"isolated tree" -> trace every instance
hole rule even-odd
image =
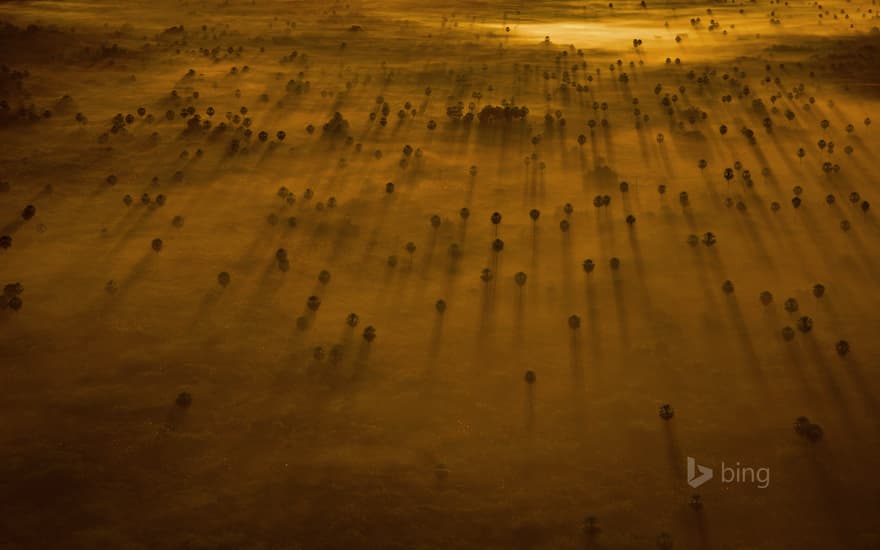
[[[317,311],[321,304],[321,300],[318,296],[312,295],[307,298],[307,307],[312,311]]]
[[[626,216],[626,223],[631,227],[633,226],[636,221],[636,219],[634,215],[630,214]]]
[[[629,186],[628,182],[624,181],[623,181],[619,183],[619,189],[621,193],[625,193],[629,191]]]
[[[376,329],[372,326],[367,326],[363,332],[363,338],[367,343],[371,343],[375,340],[376,336]]]
[[[732,294],[734,291],[734,284],[729,280],[725,280],[722,285],[722,289],[725,294]]]
[[[723,178],[727,181],[728,187],[728,195],[730,192],[730,182],[734,177],[734,172],[732,168],[726,168],[723,173]]]
[[[219,284],[224,288],[230,284],[231,278],[229,273],[225,271],[218,273],[217,279]]]
[[[761,303],[765,306],[767,306],[771,304],[773,300],[773,294],[768,291],[762,291],[759,296]]]
[[[779,211],[781,207],[780,203],[773,201],[770,206],[771,211],[775,212]]]
[[[409,242],[405,244],[405,249],[409,256],[409,263],[410,267],[412,267],[413,257],[413,255],[416,250],[416,246],[413,242]]]
[[[492,249],[496,254],[502,252],[504,248],[504,241],[500,239],[495,239],[492,244]]]
[[[431,226],[435,229],[439,228],[441,224],[441,219],[439,215],[435,214],[431,216],[430,221]]]
[[[702,242],[705,246],[710,247],[717,243],[717,240],[713,232],[709,232],[704,233],[702,238]]]
[[[568,319],[568,325],[570,329],[575,330],[579,329],[581,324],[580,317],[573,313]]]
[[[175,404],[180,408],[185,409],[190,407],[193,400],[192,395],[188,392],[182,392],[178,394],[175,400]]]
[[[799,308],[798,302],[795,298],[791,297],[786,299],[784,303],[784,308],[787,312],[792,313],[797,312]]]
[[[790,341],[794,338],[795,334],[795,333],[794,329],[790,326],[785,326],[781,331],[783,339],[786,341]]]
[[[851,223],[847,220],[845,219],[840,222],[840,228],[844,231],[849,231],[851,228]]]
[[[689,205],[689,196],[687,192],[683,191],[679,193],[679,199],[680,203],[683,207]]]
[[[353,328],[356,327],[359,321],[359,317],[357,314],[352,312],[353,313],[349,313],[346,317],[346,323],[348,326]]]
[[[490,220],[494,227],[495,237],[498,233],[498,227],[502,219],[502,215],[498,212],[493,212],[490,217]]]
[[[536,376],[535,372],[531,370],[527,370],[525,373],[524,378],[525,382],[530,385],[534,384],[536,381]]]
[[[12,245],[12,237],[9,235],[4,235],[0,236],[0,249],[4,250],[8,250]]]
[[[391,194],[393,193],[395,188],[395,184],[392,182],[388,182],[385,184],[385,188],[386,194]]]
[[[811,331],[813,326],[813,321],[811,317],[807,316],[803,316],[798,319],[797,324],[797,328],[803,333],[807,333]]]
[[[835,349],[838,355],[842,357],[847,355],[850,351],[850,347],[849,343],[845,340],[839,340],[835,345]]]
[[[151,246],[154,251],[158,253],[162,249],[163,245],[163,241],[159,238],[157,238],[152,241]]]
[[[464,221],[465,221],[469,218],[470,214],[470,210],[466,207],[462,207],[459,212],[460,218]]]
[[[691,234],[687,236],[686,242],[692,247],[696,247],[700,242],[700,238],[695,234]]]
[[[824,295],[825,291],[825,287],[822,283],[818,283],[813,286],[812,291],[813,295],[817,298],[822,298]]]
[[[791,199],[791,200],[793,207],[796,209],[800,207],[802,203],[802,199],[796,196]]]
[[[591,273],[595,270],[595,265],[592,259],[587,259],[582,262],[582,267],[585,273]]]
[[[596,517],[591,515],[584,518],[582,524],[582,528],[585,535],[589,536],[593,536],[599,532],[600,528]]]
[[[36,213],[36,207],[33,205],[27,205],[23,210],[21,216],[23,220],[28,221],[34,217]]]
[[[446,301],[442,299],[438,299],[435,303],[435,308],[437,312],[442,314],[446,311],[447,307]]]
[[[397,266],[398,262],[398,257],[395,255],[389,255],[387,259],[386,258],[386,263],[389,267],[393,268]]]
[[[493,278],[493,274],[490,268],[484,268],[481,272],[480,278],[484,283],[488,285],[488,284]]]
[[[573,207],[570,203],[566,203],[563,208],[564,213],[566,217],[570,217],[572,215],[573,211]]]
[[[867,201],[863,201],[860,206],[861,210],[865,213],[870,209],[870,203]]]
[[[517,272],[514,276],[514,280],[518,287],[522,288],[526,283],[527,279],[527,277],[526,273],[522,272]]]
[[[325,270],[321,270],[318,276],[318,280],[320,283],[325,285],[329,283],[331,276],[329,271]]]
[[[831,205],[835,204],[836,200],[835,196],[833,194],[830,194],[826,195],[825,200],[826,204]]]
[[[612,257],[609,262],[609,264],[612,270],[616,270],[619,269],[621,263],[618,257]]]
[[[662,419],[666,420],[670,420],[674,415],[674,410],[670,404],[662,404],[659,409],[659,415]]]
[[[602,207],[604,205],[603,202],[603,197],[600,195],[596,195],[593,200],[593,204],[597,209]]]
[[[702,174],[704,170],[708,165],[708,162],[704,159],[700,159],[698,162],[698,166]]]
[[[569,231],[570,227],[570,222],[566,219],[564,219],[560,221],[559,225],[560,229],[563,233],[567,233]]]
[[[659,184],[657,188],[658,192],[661,196],[665,195],[667,188],[665,184]]]

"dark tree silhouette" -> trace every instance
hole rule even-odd
[[[321,300],[318,296],[312,295],[307,298],[307,307],[312,311],[317,311],[321,304]]]
[[[435,303],[435,308],[437,312],[441,314],[445,312],[447,307],[447,303],[442,299],[438,299]]]
[[[831,205],[833,205],[836,201],[835,197],[833,194],[830,194],[826,195],[825,200],[826,204]]]
[[[665,184],[659,184],[657,188],[658,192],[661,196],[665,195],[667,188]]]
[[[603,197],[600,195],[596,195],[593,200],[593,204],[595,208],[600,208],[604,205],[603,202]]]
[[[392,268],[396,267],[398,263],[398,257],[395,255],[389,255],[386,261],[387,265]]]
[[[385,190],[387,194],[391,194],[394,192],[395,184],[392,182],[387,182],[385,185]]]
[[[712,232],[705,232],[702,238],[702,242],[705,246],[710,247],[716,244],[717,240],[715,236]]]
[[[493,278],[493,274],[490,268],[484,268],[481,272],[480,278],[484,283],[488,285],[488,284]]]
[[[845,219],[840,222],[840,226],[841,230],[845,231],[849,231],[851,228],[851,223],[847,220]]]
[[[708,165],[708,162],[704,159],[700,159],[698,162],[698,166],[701,172],[701,174]]]
[[[689,204],[689,196],[687,192],[683,191],[679,193],[679,200],[681,205],[684,206],[688,206]]]
[[[568,217],[570,217],[573,212],[573,207],[570,203],[566,203],[563,208],[564,214]]]
[[[595,270],[595,265],[592,259],[587,259],[583,261],[582,266],[585,273],[591,273]]]
[[[490,217],[490,220],[494,227],[494,230],[496,237],[498,233],[498,227],[502,219],[502,215],[498,212],[493,212]]]
[[[410,267],[412,267],[413,257],[413,255],[416,250],[416,246],[413,242],[409,242],[405,244],[405,249],[409,256],[409,263]]]
[[[791,199],[791,200],[793,207],[797,209],[801,206],[802,202],[801,198],[796,196]]]
[[[527,370],[525,373],[524,378],[525,382],[530,385],[534,384],[536,381],[536,376],[535,372],[531,370]]]
[[[860,206],[861,210],[866,213],[870,208],[870,203],[867,201],[863,201]]]
[[[630,214],[626,216],[626,223],[631,227],[633,226],[636,221],[636,219],[634,215]]]
[[[624,181],[623,181],[619,183],[619,189],[621,193],[625,193],[629,191],[629,186],[628,182]]]
[[[849,343],[845,340],[839,340],[835,345],[835,349],[838,355],[842,357],[847,355],[850,351],[850,347]]]
[[[730,192],[730,183],[731,181],[734,177],[734,170],[731,168],[725,168],[723,175],[724,179],[727,181],[728,187],[728,195]]]
[[[123,203],[127,206],[131,206],[132,202],[133,204],[133,199],[131,195],[130,194],[126,194],[123,198]]]
[[[28,221],[34,217],[36,213],[36,207],[33,205],[27,205],[23,210],[21,216],[23,220]]]
[[[798,302],[795,298],[791,297],[786,299],[784,303],[784,308],[787,312],[792,313],[797,312],[799,308]]]
[[[459,214],[461,219],[465,221],[469,218],[470,214],[470,210],[466,207],[462,207],[464,208],[461,208]]]
[[[612,257],[609,262],[609,264],[612,270],[618,270],[620,266],[620,262],[619,258],[615,257]]]
[[[495,239],[492,244],[492,249],[495,253],[499,253],[503,251],[504,247],[504,241],[500,239]]]
[[[357,314],[352,312],[347,315],[346,319],[346,323],[348,326],[353,328],[356,327],[359,321],[359,317]]]
[[[560,221],[559,226],[561,231],[565,233],[569,231],[570,227],[570,222],[566,219],[564,219]]]
[[[372,326],[367,326],[363,332],[363,338],[367,343],[371,343],[375,340],[376,336],[376,329]]]
[[[1,236],[0,237],[0,249],[7,250],[12,246],[12,237],[9,235],[3,235]]]
[[[163,246],[163,241],[159,238],[157,238],[152,241],[151,246],[154,251],[157,252],[161,251],[161,250]]]
[[[700,243],[700,238],[695,234],[690,234],[687,238],[687,242],[690,246],[695,247]]]
[[[432,227],[436,229],[441,225],[441,219],[439,215],[435,214],[431,216],[430,221]]]
[[[773,294],[768,291],[762,291],[759,296],[761,303],[765,306],[767,306],[771,304],[773,300]]]
[[[772,212],[777,212],[780,210],[781,206],[779,202],[773,201],[770,206]]]
[[[190,407],[193,400],[192,395],[188,392],[182,392],[175,398],[175,404],[179,407],[185,409]]]
[[[218,274],[217,279],[218,283],[223,287],[225,287],[229,285],[231,281],[230,273],[223,271]]]
[[[817,298],[820,298],[824,296],[825,290],[825,286],[820,283],[818,283],[813,286],[812,291],[813,295]]]
[[[581,322],[580,317],[574,314],[568,317],[568,325],[570,329],[575,330],[580,328]]]
[[[527,280],[527,274],[523,272],[517,272],[514,276],[514,280],[518,287],[522,287],[526,284]]]
[[[813,326],[813,321],[811,317],[807,316],[803,316],[798,319],[797,324],[797,328],[803,333],[807,333],[811,331]]]
[[[782,336],[785,341],[790,341],[794,338],[795,334],[795,333],[794,329],[790,326],[785,326],[782,330]]]
[[[734,291],[734,284],[729,280],[725,280],[722,285],[722,289],[725,294],[732,294]]]
[[[325,284],[329,283],[331,277],[330,272],[326,270],[322,270],[321,272],[320,270],[318,277],[318,281],[322,284],[327,285]]]
[[[674,410],[670,404],[662,404],[659,410],[659,416],[664,420],[670,420],[674,415]]]

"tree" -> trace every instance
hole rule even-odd
[[[376,336],[376,329],[372,326],[367,326],[363,332],[363,338],[367,343],[371,343],[375,340]]]
[[[725,168],[723,175],[724,179],[727,181],[728,187],[728,195],[730,192],[730,182],[734,177],[734,172],[732,168]]]
[[[188,392],[182,392],[178,394],[175,400],[175,404],[180,408],[185,409],[190,407],[193,400],[192,395]]]
[[[659,184],[657,188],[658,192],[661,196],[665,195],[667,189],[665,184]]]
[[[7,250],[12,246],[12,237],[9,235],[3,235],[1,236],[0,237],[0,249]]]
[[[318,296],[312,295],[307,298],[307,307],[312,311],[317,311],[321,304],[321,300]]]
[[[441,314],[445,312],[447,308],[447,305],[444,299],[438,299],[435,303],[435,308],[437,312]]]
[[[566,203],[563,208],[564,214],[565,212],[566,217],[570,217],[573,212],[573,207],[570,203]]]
[[[157,238],[152,241],[151,245],[152,249],[156,252],[160,252],[163,246],[163,241],[159,238]]]
[[[318,280],[320,283],[325,285],[329,283],[331,276],[329,271],[325,270],[321,270],[318,276]]]
[[[851,227],[851,223],[847,220],[845,219],[840,222],[840,228],[844,231],[849,231]]]
[[[762,291],[759,296],[761,303],[765,306],[767,306],[771,304],[773,300],[773,294],[768,291]]]
[[[712,232],[705,232],[702,238],[702,242],[705,246],[710,247],[716,244],[717,240],[715,236]]]
[[[529,370],[525,372],[524,379],[527,384],[531,385],[535,383],[536,381],[536,375],[534,371],[530,370]]]
[[[218,273],[217,279],[220,286],[224,287],[228,286],[231,280],[230,274],[225,271]]]
[[[786,299],[784,303],[784,308],[787,312],[792,313],[797,312],[799,308],[798,302],[795,298],[791,297]]]
[[[812,291],[813,295],[817,298],[820,298],[824,296],[825,290],[825,286],[820,283],[818,283],[813,286]]]
[[[487,285],[493,278],[493,274],[490,268],[484,268],[481,272],[480,279]]]
[[[620,262],[619,258],[613,256],[610,260],[609,264],[612,270],[618,270],[620,266]]]
[[[465,221],[469,218],[470,214],[470,210],[466,207],[462,207],[464,208],[461,208],[459,213],[460,217],[463,221]]]
[[[835,345],[835,349],[839,356],[843,357],[849,353],[850,347],[849,343],[845,340],[839,340]]]
[[[781,331],[783,339],[786,341],[790,341],[794,338],[795,334],[795,333],[794,329],[790,326],[785,326]]]
[[[562,219],[559,224],[560,230],[564,233],[568,232],[570,228],[570,222],[566,219]]]
[[[679,198],[680,204],[684,207],[689,205],[689,196],[687,192],[683,191],[679,193]]]
[[[626,218],[626,223],[631,227],[633,226],[636,220],[635,216],[631,214],[628,214]]]
[[[410,267],[412,267],[413,255],[416,250],[416,246],[413,242],[409,242],[405,244],[405,249],[409,256],[409,263]]]
[[[793,207],[796,209],[800,207],[802,203],[802,199],[796,196],[791,199],[791,200]]]
[[[811,331],[813,326],[813,321],[811,317],[807,316],[803,316],[798,319],[797,324],[797,328],[803,333],[807,333]]]
[[[591,273],[595,270],[595,265],[592,259],[587,259],[583,261],[582,266],[585,273]]]
[[[502,215],[498,212],[493,212],[490,217],[490,220],[494,227],[495,235],[496,237],[498,233],[498,227],[502,219]]]
[[[517,272],[514,276],[514,280],[518,287],[522,288],[526,283],[527,281],[527,277],[526,273],[522,272]]]
[[[581,324],[580,317],[573,313],[568,319],[568,325],[570,329],[575,330],[579,329]]]
[[[826,195],[825,200],[826,204],[831,205],[835,204],[836,200],[835,196],[833,194],[830,194]]]
[[[431,226],[435,229],[439,228],[439,227],[441,223],[441,219],[439,215],[435,214],[431,216],[430,220]]]
[[[725,294],[732,294],[734,291],[734,284],[729,280],[725,280],[722,285],[722,289]]]
[[[492,249],[496,254],[502,252],[504,248],[504,244],[503,240],[499,239],[495,239],[492,244]]]
[[[659,412],[659,416],[663,419],[669,421],[674,415],[674,410],[670,404],[664,404],[660,406]]]
[[[36,213],[36,207],[32,205],[27,205],[23,210],[21,216],[25,221],[28,221],[34,217]]]
[[[385,190],[387,194],[391,194],[393,193],[395,188],[395,184],[392,182],[387,182],[385,185]]]
[[[700,159],[698,163],[698,166],[702,174],[704,170],[708,165],[708,162],[704,159]]]
[[[359,317],[357,314],[352,312],[347,315],[346,319],[346,323],[348,326],[353,328],[356,327],[359,321]]]

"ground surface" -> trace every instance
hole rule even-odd
[[[880,37],[868,2],[751,4],[514,2],[155,2],[0,2],[0,100],[0,222],[12,245],[0,252],[0,282],[10,285],[0,315],[0,548],[654,548],[878,548],[880,496],[879,227],[874,209],[878,182],[877,133]],[[770,468],[770,485],[722,482],[720,463]],[[687,485],[686,456],[715,469],[715,479],[694,490]],[[527,107],[524,119],[481,121],[484,106]],[[823,428],[815,442],[793,429],[799,415]],[[814,322],[809,333],[796,328],[804,315]],[[665,421],[657,413],[668,402],[675,416]],[[279,247],[287,250],[287,271],[276,258]],[[709,231],[718,239],[711,247],[698,241]]]

